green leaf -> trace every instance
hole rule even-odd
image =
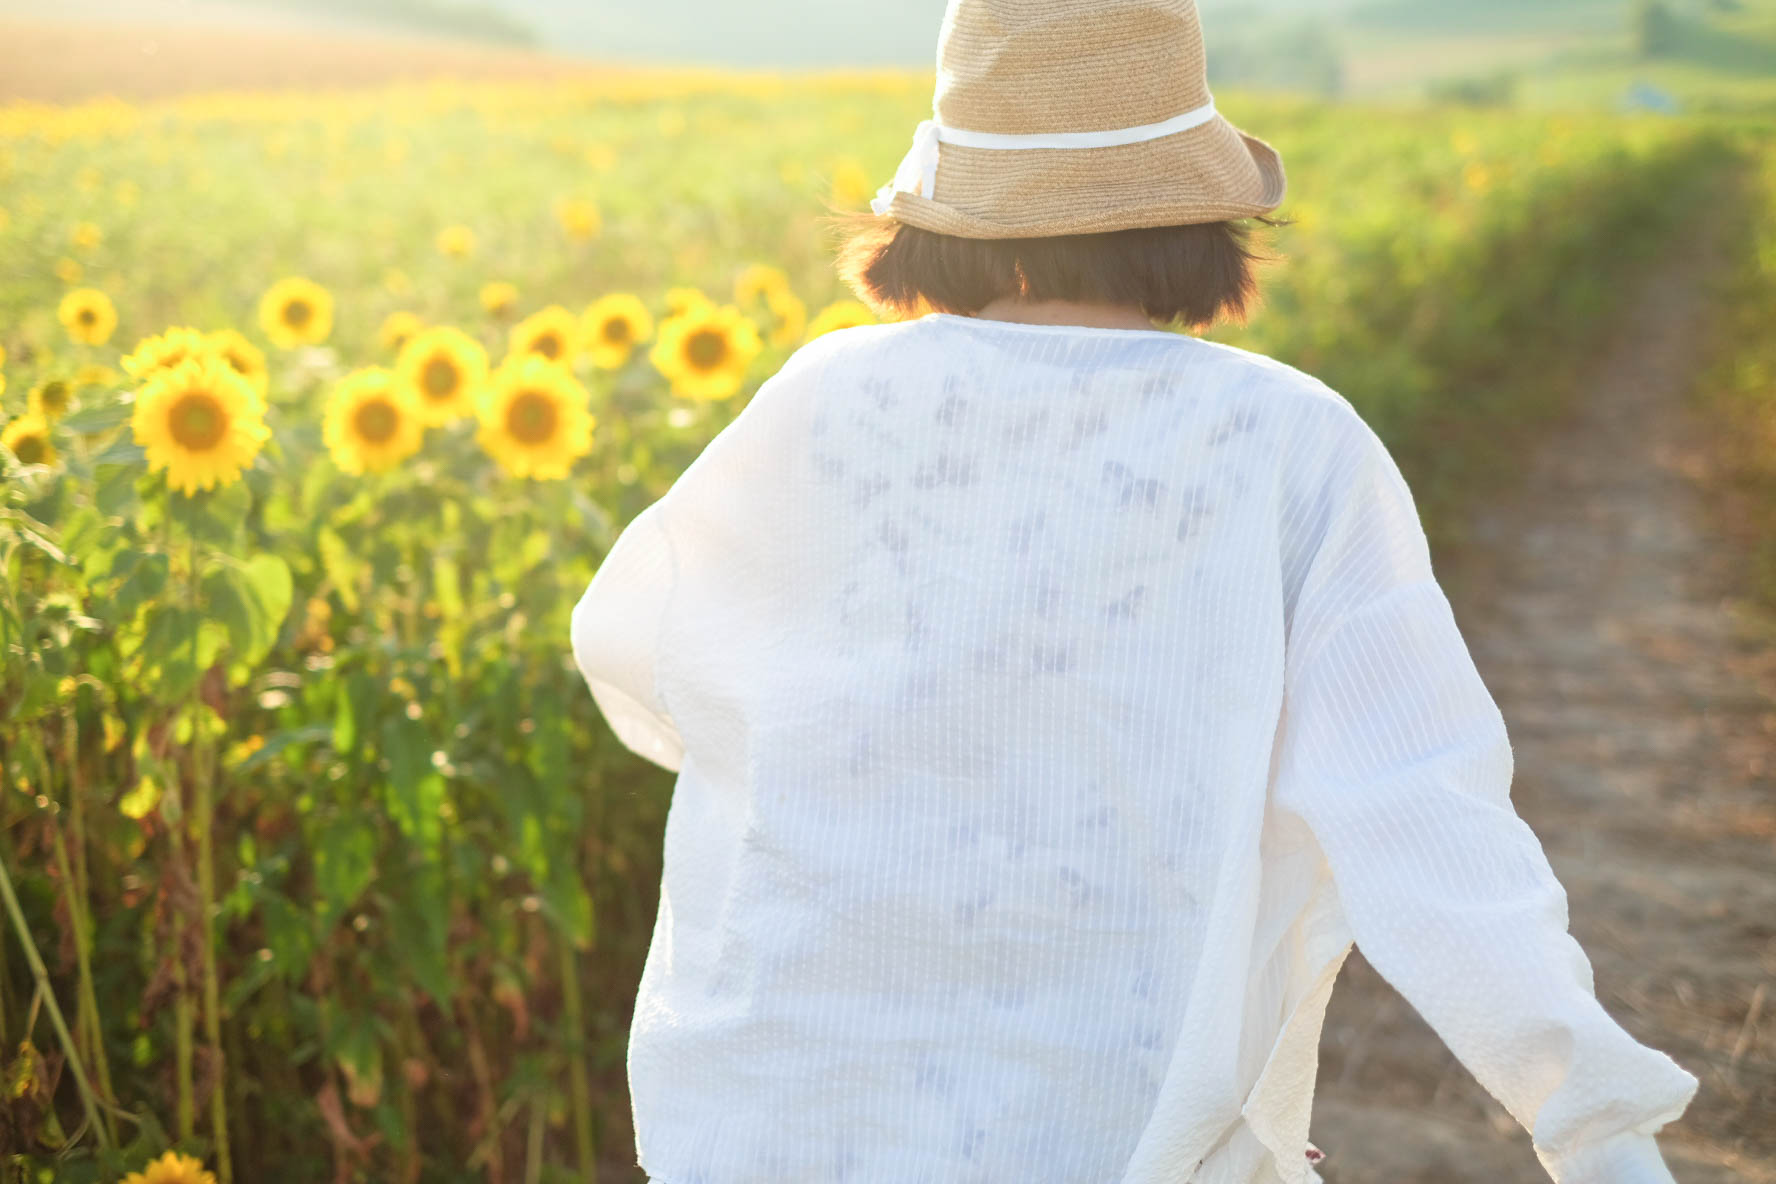
[[[268,762],[290,748],[315,743],[328,742],[336,737],[335,730],[324,725],[308,725],[271,734],[260,748],[236,766],[236,775],[250,771]]]
[[[439,554],[433,561],[433,591],[439,607],[441,618],[446,621],[452,621],[461,616],[463,608],[460,586],[460,571],[454,559]]]
[[[115,556],[108,576],[115,577],[121,575],[122,580],[109,599],[113,610],[112,619],[119,622],[131,620],[141,606],[162,593],[169,579],[169,560],[165,554],[124,551]]]
[[[551,864],[551,873],[541,893],[545,913],[556,923],[577,949],[590,949],[593,942],[593,903],[571,859],[562,858]]]
[[[226,626],[236,659],[250,666],[262,660],[276,640],[290,607],[293,591],[291,573],[282,559],[270,554],[261,554],[241,565],[231,561],[205,575],[202,587],[207,609],[214,618]]]
[[[337,533],[324,526],[316,532],[323,568],[340,599],[348,611],[356,613],[359,607],[357,584],[364,565],[350,550]]]
[[[391,925],[389,934],[390,948],[416,983],[439,1004],[448,1001],[452,995],[449,971],[449,895],[441,861],[429,857],[417,861],[408,868],[405,890],[388,901]]]
[[[374,878],[376,867],[376,845],[374,832],[355,816],[342,816],[333,821],[316,835],[314,854],[315,891],[323,926],[328,927],[353,906]]]
[[[139,458],[133,461],[124,462],[100,468],[93,490],[94,504],[99,511],[108,517],[134,517],[139,501],[136,484],[141,472]]]
[[[173,517],[198,539],[228,549],[237,541],[252,503],[252,494],[244,483],[238,482],[231,485],[200,493],[194,497],[181,494],[173,495]]]
[[[85,435],[96,435],[128,423],[133,413],[133,407],[120,401],[81,409],[65,416],[60,422],[61,427],[76,434]]]
[[[400,716],[386,720],[383,728],[382,750],[389,763],[389,814],[403,833],[429,851],[434,850],[442,838],[442,807],[445,800],[445,781],[432,764],[433,745],[419,722]]]

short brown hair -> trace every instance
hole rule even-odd
[[[1037,238],[975,239],[942,234],[868,214],[849,214],[827,219],[841,235],[836,266],[843,281],[878,313],[899,318],[930,311],[971,315],[998,298],[1137,304],[1155,323],[1205,328],[1224,318],[1243,324],[1257,298],[1255,264],[1273,260],[1249,250],[1250,226],[1241,220]],[[1255,220],[1273,228],[1289,223],[1260,215]]]

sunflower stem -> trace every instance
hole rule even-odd
[[[213,845],[213,791],[200,671],[194,691],[191,762],[194,797],[193,813],[198,847],[198,890],[204,1035],[209,1060],[211,1124],[219,1184],[233,1184],[227,1120],[227,1079],[220,1032],[219,982],[214,933],[215,895]],[[189,525],[190,545],[188,574],[190,605],[193,611],[192,666],[197,671],[199,630],[194,623],[199,602],[197,499],[188,498],[192,513]]]
[[[22,946],[35,983],[37,995],[47,1010],[79,1092],[88,1123],[93,1129],[101,1147],[108,1150],[111,1146],[111,1138],[108,1128],[100,1119],[99,1107],[83,1066],[77,1046],[67,1026],[50,982],[48,973],[31,935],[4,859],[0,859],[0,891],[4,896],[5,905]]]
[[[75,1032],[86,1060],[94,1066],[99,1078],[101,1094],[108,1094],[108,1070],[100,1067],[104,1064],[103,1045],[92,981],[86,926],[73,882],[73,872],[67,844],[59,826],[52,825],[53,846],[59,874],[64,882],[77,963],[77,1004]],[[105,1134],[111,1133],[107,1125]]]
[[[82,1018],[76,1025],[86,1027],[88,1043],[87,1054],[95,1069],[100,1096],[111,1104],[116,1100],[103,1039],[102,1026],[91,969],[92,947],[95,938],[88,869],[82,781],[78,737],[78,722],[71,708],[64,718],[63,738],[72,835],[72,859],[62,856],[72,874],[64,873],[70,886],[70,911],[75,940],[80,992],[79,1009]],[[58,827],[54,837],[60,851],[64,841]]]
[[[593,1139],[589,1082],[586,1066],[586,1034],[576,949],[567,935],[561,934],[559,943],[562,985],[570,1055],[569,1068],[569,1093],[580,1180],[587,1184],[596,1184],[597,1168]]]

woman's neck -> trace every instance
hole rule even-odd
[[[972,315],[981,318],[1040,325],[1078,325],[1103,328],[1152,329],[1155,325],[1138,306],[1078,302],[1057,300],[1027,301],[1010,298],[997,298]]]

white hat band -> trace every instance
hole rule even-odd
[[[885,216],[895,191],[915,192],[926,198],[933,198],[940,143],[948,143],[971,148],[1019,150],[1042,149],[1071,149],[1113,147],[1157,139],[1205,124],[1217,115],[1213,99],[1202,106],[1157,123],[1115,130],[1065,133],[998,134],[950,127],[925,119],[916,128],[912,146],[889,183],[882,187],[870,204],[876,216]]]

